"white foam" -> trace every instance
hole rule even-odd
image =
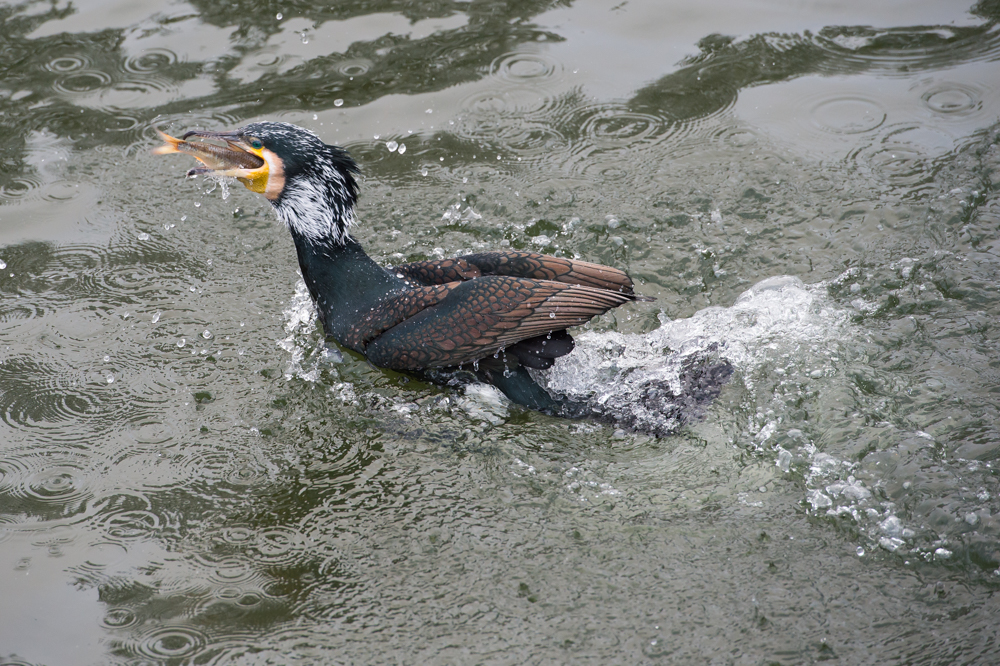
[[[739,373],[749,389],[753,387],[755,371],[782,352],[795,352],[804,344],[821,344],[839,338],[848,315],[828,304],[824,284],[806,286],[796,277],[778,276],[761,281],[739,296],[731,307],[709,307],[684,320],[671,321],[661,314],[662,326],[646,335],[588,331],[575,337],[577,346],[573,353],[558,359],[551,370],[532,373],[549,390],[589,404],[597,410],[626,410],[629,414],[622,420],[641,430],[668,432],[680,425],[682,408],[663,410],[663,400],[645,400],[651,386],[668,386],[675,395],[683,398],[690,388],[684,385],[683,371],[697,358],[714,358],[726,361]],[[758,434],[759,446],[766,442],[777,427],[777,422],[764,422]]]
[[[291,354],[284,373],[285,380],[297,378],[315,383],[319,378],[321,365],[326,362],[342,362],[342,354],[337,350],[327,346],[322,336],[317,343],[315,338],[317,315],[315,307],[304,281],[300,279],[296,286],[296,290],[283,313],[287,337],[277,341],[278,346]]]

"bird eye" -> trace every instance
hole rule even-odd
[[[257,149],[261,149],[263,146],[262,142],[258,139],[254,138],[255,139],[251,139],[250,144],[252,148]]]

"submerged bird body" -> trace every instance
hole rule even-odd
[[[286,123],[253,123],[233,132],[189,132],[179,139],[162,135],[167,143],[154,151],[160,154],[183,153],[197,157],[204,165],[188,173],[233,176],[268,199],[293,236],[302,275],[318,311],[325,333],[342,345],[363,355],[376,366],[419,374],[437,369],[471,367],[480,378],[493,384],[515,402],[533,408],[570,415],[583,414],[582,406],[550,396],[526,372],[525,367],[543,369],[574,348],[568,329],[629,301],[643,299],[634,293],[632,280],[623,271],[591,263],[520,251],[476,253],[452,259],[415,262],[386,269],[370,258],[348,232],[355,219],[357,166],[345,150],[325,144],[311,132]],[[187,141],[192,136],[226,142],[227,146]]]

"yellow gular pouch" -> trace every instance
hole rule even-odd
[[[261,172],[251,177],[246,177],[238,176],[237,180],[243,184],[249,190],[261,194],[266,194],[268,183],[268,172],[266,163]]]

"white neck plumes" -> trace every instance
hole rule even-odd
[[[271,202],[279,218],[292,233],[317,243],[344,245],[349,237],[349,229],[355,222],[354,197],[349,195],[349,188],[342,174],[332,166],[318,163],[314,171],[289,180],[279,197]]]

